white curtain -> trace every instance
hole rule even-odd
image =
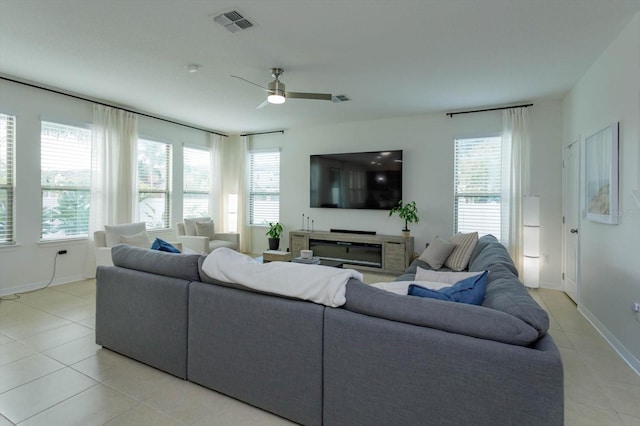
[[[223,169],[224,161],[223,156],[224,154],[223,137],[217,134],[209,133],[209,141],[211,161],[210,160],[211,168],[210,172],[211,180],[211,192],[209,202],[209,212],[214,221],[215,227],[221,232],[227,232],[226,222],[225,205],[223,189]]]
[[[94,104],[93,108],[91,202],[89,228],[89,237],[92,242],[94,231],[104,229],[104,225],[111,224],[131,223],[135,220],[137,204],[136,199],[137,190],[136,179],[137,115],[118,109]],[[93,276],[95,272],[95,256],[88,255],[86,272],[88,276]]]
[[[240,251],[245,252],[252,252],[252,235],[251,228],[249,224],[249,181],[248,174],[249,152],[249,136],[242,136],[238,148],[239,152],[238,159],[238,190],[237,195],[238,204],[237,208],[238,220],[238,227],[240,234]]]
[[[248,224],[248,184],[247,177],[248,155],[248,137],[241,137],[239,141],[211,134],[210,139],[212,150],[212,200],[213,204],[212,215],[215,219],[215,228],[221,232],[238,232],[240,236],[240,244],[239,251],[244,252],[251,252],[252,246],[251,229]],[[237,221],[235,225],[230,221],[231,212],[236,212]]]
[[[502,228],[504,240],[508,242],[507,248],[516,266],[522,276],[523,266],[523,197],[530,193],[530,147],[528,125],[528,108],[514,108],[503,111],[503,159]]]

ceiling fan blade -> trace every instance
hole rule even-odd
[[[330,94],[313,93],[291,92],[285,92],[285,98],[311,99],[312,100],[332,100],[332,95]]]
[[[256,108],[257,109],[261,109],[269,105],[269,103],[267,99],[264,100],[264,101],[259,104]]]
[[[258,84],[250,81],[246,79],[239,76],[233,75],[230,76],[237,79],[238,79],[253,85],[261,88],[268,91],[269,89]]]

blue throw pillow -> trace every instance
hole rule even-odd
[[[408,295],[431,298],[448,301],[464,303],[477,305],[481,305],[484,299],[487,283],[487,271],[484,271],[482,274],[470,277],[457,282],[452,286],[443,288],[439,290],[433,290],[414,284],[410,284],[408,291]]]
[[[157,237],[151,247],[152,250],[165,251],[165,252],[176,253],[180,253],[180,251],[175,247],[169,243]]]

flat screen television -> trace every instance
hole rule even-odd
[[[310,207],[321,208],[371,209],[391,210],[402,198],[402,177],[403,165],[402,150],[312,155],[310,155]]]

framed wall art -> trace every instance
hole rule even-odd
[[[618,160],[618,123],[616,122],[585,138],[585,215],[587,220],[609,224],[618,224]]]

